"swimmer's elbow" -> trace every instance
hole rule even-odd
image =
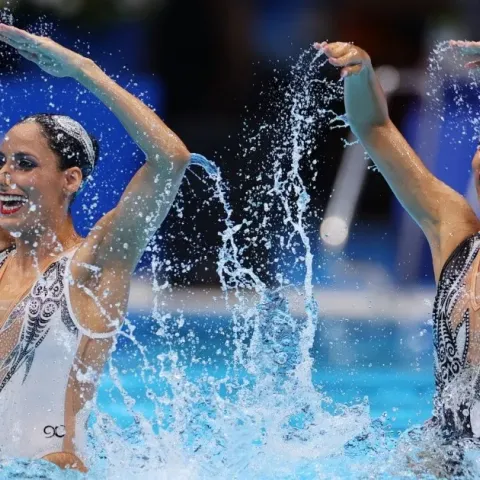
[[[191,153],[184,145],[176,151],[173,161],[175,165],[182,169],[188,166],[189,163],[191,158]]]
[[[190,162],[191,154],[189,150],[182,144],[168,152],[154,152],[147,155],[147,163],[150,163],[163,169],[166,163],[173,173],[182,173],[186,168]]]

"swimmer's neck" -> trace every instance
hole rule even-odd
[[[19,237],[15,238],[15,245],[16,249],[15,260],[16,270],[20,276],[24,272],[26,273],[31,271],[32,267],[36,269],[40,266],[49,263],[57,258],[61,257],[63,253],[69,250],[81,241],[81,237],[76,233],[71,217],[69,216],[60,227],[54,229],[50,227],[36,232],[22,233]]]

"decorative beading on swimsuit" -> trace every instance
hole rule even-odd
[[[434,361],[436,390],[434,406],[436,420],[447,430],[449,435],[457,435],[480,438],[480,379],[478,366],[470,364],[468,360],[469,347],[472,341],[471,336],[471,324],[470,311],[468,307],[461,312],[461,317],[455,323],[452,318],[459,301],[464,297],[467,287],[466,280],[475,259],[480,251],[480,234],[476,234],[463,241],[455,250],[445,264],[439,279],[433,311],[433,327]]]

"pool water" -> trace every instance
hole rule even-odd
[[[341,321],[324,319],[321,323],[322,327],[317,333],[312,354],[314,358],[312,377],[314,385],[332,399],[334,404],[340,403],[345,404],[357,403],[368,397],[372,419],[386,414],[393,430],[402,431],[413,424],[422,423],[431,416],[434,386],[431,330],[422,323],[404,325],[400,322]],[[148,345],[147,355],[154,364],[157,355],[173,349],[182,356],[192,379],[198,378],[201,372],[207,371],[221,379],[233,357],[233,349],[225,348],[225,340],[229,336],[228,317],[210,317],[186,316],[174,339],[167,342],[155,334],[158,325],[147,317],[133,314],[129,318],[135,326],[135,338],[141,345]],[[143,382],[138,373],[141,363],[136,346],[129,341],[121,338],[113,361],[122,367],[123,379],[127,384],[130,392],[141,401],[140,393],[143,389]],[[106,378],[100,393],[100,403],[108,412],[111,407],[104,389],[109,384]]]
[[[357,403],[367,396],[372,418],[378,418],[386,414],[386,420],[394,432],[399,433],[414,425],[421,424],[431,416],[432,408],[432,398],[434,389],[432,373],[427,371],[418,372],[393,368],[386,370],[382,368],[374,367],[362,369],[349,369],[340,367],[325,369],[326,370],[314,372],[313,379],[315,385],[319,385],[336,403]]]
[[[245,396],[245,391],[254,391],[255,378],[241,368],[232,372],[233,346],[229,342],[231,326],[228,317],[182,316],[180,324],[172,315],[172,329],[157,336],[158,324],[147,316],[131,314],[129,318],[131,326],[135,326],[135,341],[121,336],[111,364],[118,369],[118,378],[110,372],[102,381],[98,396],[99,411],[108,414],[122,430],[135,429],[142,421],[134,416],[139,412],[151,427],[155,439],[164,439],[152,446],[145,458],[151,458],[152,452],[162,457],[158,475],[144,478],[168,478],[168,473],[160,473],[166,462],[163,441],[177,431],[178,450],[185,448],[185,458],[200,468],[182,474],[184,478],[284,478],[370,478],[362,466],[362,474],[351,473],[358,467],[346,468],[338,453],[356,434],[378,422],[382,437],[396,439],[406,429],[423,423],[431,416],[434,385],[431,352],[431,332],[422,324],[383,322],[322,320],[316,336],[313,351],[314,362],[311,376],[317,396],[297,390],[302,406],[298,413],[289,396],[298,394],[296,389],[280,389],[279,400],[272,403],[268,391],[266,399],[260,392]],[[279,455],[256,447],[270,435],[264,433],[270,427],[273,431],[272,438],[283,434],[275,425],[264,425],[270,409],[287,410],[291,413],[288,421],[299,441],[288,448],[304,451],[280,469],[273,468],[270,464]],[[331,414],[318,436],[336,437],[337,427],[344,432],[352,425],[352,433],[346,433],[331,441],[337,446],[315,458],[316,440],[310,436],[302,437],[303,432],[309,432],[309,419],[323,414]],[[212,442],[221,444],[226,453],[213,452]],[[177,464],[170,470],[175,476],[180,474]],[[204,457],[198,454],[203,448],[208,452]],[[242,449],[249,453],[242,457],[238,452]],[[122,385],[123,393],[117,388],[116,380]],[[226,458],[231,459],[232,465],[225,466]],[[267,414],[260,420],[262,408]],[[235,447],[236,442],[242,444],[240,449]],[[333,457],[336,463],[327,465]],[[132,473],[130,478],[142,478]],[[308,464],[315,465],[310,472]],[[257,467],[264,462],[264,469]],[[139,436],[145,441],[145,433]]]

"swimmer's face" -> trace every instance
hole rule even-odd
[[[78,180],[75,171],[72,176],[71,168],[62,172],[59,167],[59,160],[56,154],[50,148],[46,139],[42,133],[41,128],[36,122],[17,124],[9,131],[0,146],[0,227],[12,232],[16,231],[21,232],[34,231],[49,226],[55,230],[58,219],[63,219],[68,209],[69,198],[79,187],[81,180],[81,173]]]

